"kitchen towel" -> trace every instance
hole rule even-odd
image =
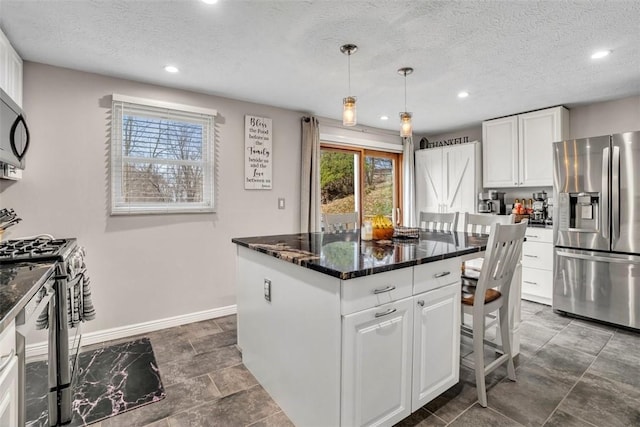
[[[68,323],[70,328],[76,327],[82,321],[87,321],[95,319],[95,309],[91,297],[90,279],[87,274],[85,260],[85,251],[84,247],[79,247],[66,259],[66,269],[68,290],[67,295],[67,305]],[[39,315],[36,325],[37,329],[44,329],[49,327],[48,307]],[[43,287],[38,295],[38,303],[44,296],[46,291]]]

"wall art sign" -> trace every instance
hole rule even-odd
[[[272,119],[246,115],[245,118],[245,189],[272,189]]]
[[[424,138],[423,139],[426,140],[426,148],[432,148],[445,146],[456,145],[470,142],[468,136],[464,136],[462,137],[453,138],[439,141],[429,141]],[[422,140],[420,141],[421,145],[420,148],[422,148],[423,142]]]

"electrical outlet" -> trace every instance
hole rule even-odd
[[[271,300],[271,281],[268,279],[264,279],[264,296],[265,300],[270,302]]]
[[[282,209],[281,210],[285,209],[285,198],[278,198],[278,209]]]

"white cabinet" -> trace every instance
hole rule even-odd
[[[4,369],[0,373],[0,426],[18,426],[18,360],[17,356],[12,356],[0,362],[4,365]]]
[[[523,243],[522,256],[522,298],[528,300],[549,305],[552,305],[553,283],[553,246],[552,241],[553,231],[552,229],[528,227],[525,236],[527,240]]]
[[[520,187],[553,186],[552,143],[567,138],[569,130],[569,122],[568,110],[561,106],[483,122],[483,177],[484,187]]]
[[[343,317],[342,390],[342,401],[341,426],[392,425],[411,414],[412,358],[413,318],[412,298],[407,298],[393,303],[365,310]]]
[[[0,30],[0,88],[6,92],[19,106],[22,106],[23,74],[23,64],[22,60],[14,49],[4,34]]]
[[[477,141],[472,143],[416,151],[415,156],[416,190],[416,204],[417,216],[421,211],[430,212],[467,212],[474,213],[476,209],[477,194],[481,191],[482,186],[480,174],[480,145]]]
[[[437,289],[423,293],[413,297],[415,313],[414,318],[413,367],[412,412],[417,410],[458,382],[459,378],[460,316],[461,287],[458,280],[456,283]]]
[[[18,386],[18,359],[15,353],[15,326],[13,323],[0,333],[0,427],[18,426],[18,395],[19,391]]]

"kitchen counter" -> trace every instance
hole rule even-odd
[[[250,249],[344,280],[413,266],[471,254],[486,250],[488,235],[454,232],[421,231],[419,239],[400,239],[373,241],[361,241],[359,230],[342,233],[309,233],[241,238],[233,238],[232,242]]]
[[[461,299],[460,262],[483,255],[489,236],[469,233],[421,231],[418,239],[378,241],[361,241],[358,230],[344,233],[308,233],[231,239],[236,245],[236,268],[238,343],[246,367],[296,425],[312,426],[393,425],[415,412],[459,381]],[[514,279],[509,319],[514,347],[519,349],[519,316],[520,278]]]
[[[55,263],[33,263],[21,263],[0,265],[0,332],[4,330],[15,318],[55,270]]]

